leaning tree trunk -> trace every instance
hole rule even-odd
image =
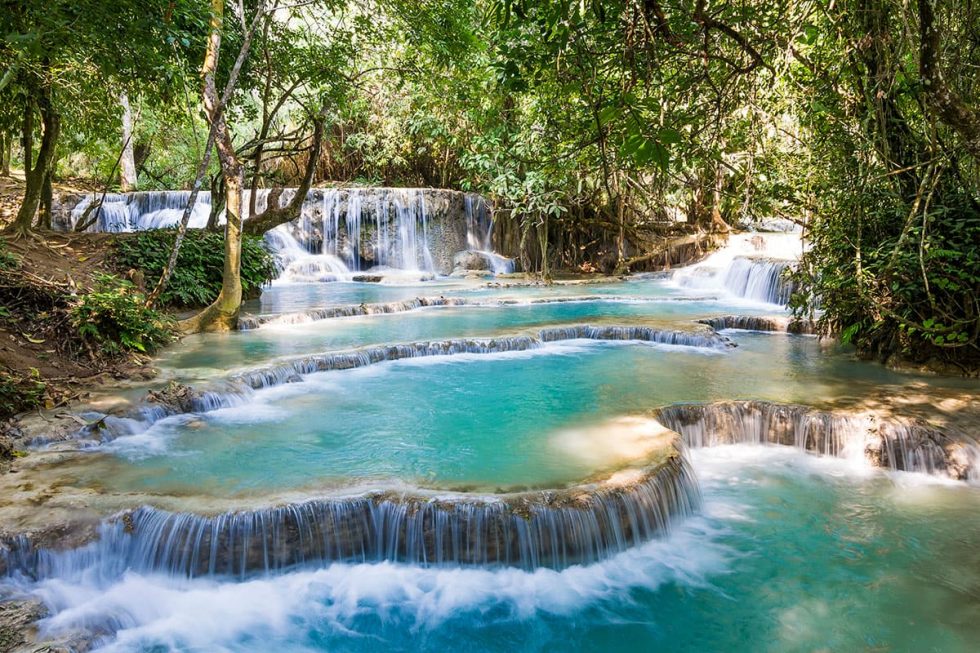
[[[41,201],[45,182],[49,177],[54,159],[56,144],[60,129],[60,116],[55,112],[52,104],[50,87],[43,83],[38,92],[37,102],[40,109],[43,130],[41,146],[38,151],[36,162],[31,166],[31,154],[33,138],[33,109],[29,99],[26,106],[24,124],[25,174],[25,192],[23,200],[11,229],[22,234],[30,232]]]
[[[189,333],[204,331],[227,331],[236,328],[241,303],[242,289],[240,273],[241,257],[242,191],[244,183],[244,169],[236,154],[231,133],[224,116],[223,109],[216,87],[215,77],[221,40],[221,33],[224,14],[224,0],[211,0],[212,12],[209,37],[202,69],[204,106],[208,119],[215,134],[215,144],[225,182],[226,217],[224,251],[225,256],[221,289],[216,300],[199,314],[180,323],[180,330]],[[260,3],[258,12],[264,12],[264,3]]]

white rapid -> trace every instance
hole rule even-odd
[[[800,233],[780,234],[747,233],[732,235],[725,246],[697,264],[679,269],[674,274],[674,282],[685,288],[720,290],[740,298],[760,303],[787,305],[794,288],[787,275],[794,268],[805,248]]]

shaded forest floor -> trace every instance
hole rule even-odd
[[[101,379],[139,377],[150,373],[142,356],[110,357],[86,344],[71,323],[70,310],[78,295],[94,287],[100,273],[124,274],[109,257],[116,234],[40,232],[31,238],[0,237],[0,417],[34,405],[50,409],[83,397],[86,389],[99,384]],[[16,212],[23,188],[23,178],[0,178],[0,225],[9,224]],[[78,191],[78,185],[59,187],[56,191]]]

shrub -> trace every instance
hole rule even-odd
[[[70,309],[71,322],[81,338],[88,343],[99,347],[110,356],[128,352],[150,353],[173,339],[173,324],[170,318],[153,309],[145,308],[145,294],[138,291],[131,282],[106,274],[101,274],[96,278],[97,284],[95,290],[82,296]]]
[[[160,299],[161,304],[179,307],[196,307],[209,305],[218,295],[221,288],[224,258],[224,233],[189,229],[183,242],[172,277]],[[120,266],[142,271],[147,284],[155,284],[171,254],[176,232],[175,228],[142,232],[116,242],[115,262]],[[241,280],[245,297],[253,295],[276,274],[273,259],[263,246],[261,237],[244,235],[242,245]]]

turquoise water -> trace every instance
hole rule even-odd
[[[35,590],[57,610],[42,626],[50,634],[106,625],[117,634],[106,641],[106,651],[378,651],[382,650],[607,651],[974,651],[980,638],[980,495],[968,486],[931,484],[909,475],[888,476],[852,469],[845,461],[820,459],[780,448],[739,446],[693,452],[705,496],[703,513],[678,525],[672,535],[595,565],[554,571],[423,569],[398,564],[341,565],[237,583],[130,574],[110,581],[81,577],[42,582]]]
[[[41,623],[42,635],[59,639],[79,632],[98,633],[96,649],[110,651],[445,651],[975,651],[980,637],[980,488],[913,475],[876,472],[860,462],[819,458],[779,447],[736,446],[689,452],[705,498],[702,513],[675,523],[672,534],[593,565],[558,570],[423,568],[399,564],[336,564],[243,581],[174,578],[162,574],[108,573],[98,560],[88,570],[42,581],[0,580],[0,594],[25,593],[43,599],[52,615]],[[308,375],[294,383],[257,391],[232,408],[164,419],[144,430],[88,450],[75,481],[113,491],[212,498],[314,493],[329,488],[401,485],[488,491],[567,484],[624,463],[632,441],[619,439],[624,419],[674,402],[757,399],[816,404],[917,387],[980,388],[975,382],[914,377],[857,360],[848,351],[811,337],[730,331],[736,347],[725,351],[624,342],[569,341],[519,353],[432,357]],[[485,300],[602,296],[574,303],[441,308],[268,327],[235,334],[189,338],[160,359],[166,377],[217,386],[232,373],[291,356],[385,343],[522,333],[550,325],[580,323],[641,324],[688,330],[699,317],[732,314],[784,314],[781,309],[650,279],[609,284],[544,288],[491,288],[465,281],[438,281],[409,286],[343,283],[275,286],[249,308],[255,314],[287,313],[335,305],[384,302],[443,295]]]
[[[247,404],[192,417],[180,416],[157,423],[148,432],[120,439],[108,446],[127,463],[116,467],[103,484],[125,490],[185,493],[195,488],[221,494],[277,490],[314,485],[335,486],[345,478],[398,480],[437,487],[475,486],[484,489],[529,485],[563,484],[581,479],[600,468],[603,456],[575,457],[562,448],[560,438],[565,431],[625,414],[640,413],[675,402],[749,398],[804,402],[816,394],[826,398],[851,395],[903,379],[900,375],[838,355],[828,355],[816,338],[744,333],[731,334],[739,347],[723,352],[681,347],[578,341],[550,345],[543,350],[495,355],[461,355],[384,363],[366,368],[309,375],[305,381],[259,391]],[[409,316],[389,316],[375,321],[396,322]]]

